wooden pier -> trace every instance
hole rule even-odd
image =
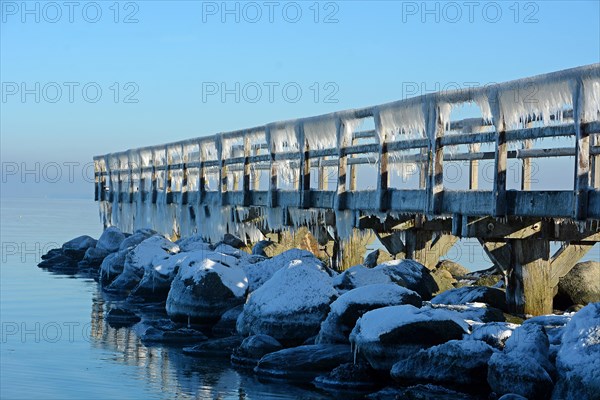
[[[508,276],[507,299],[514,313],[537,315],[550,313],[559,278],[565,275],[600,239],[600,64],[596,64],[490,86],[430,94],[388,104],[289,121],[95,157],[96,196],[106,226],[116,225],[127,231],[147,226],[168,234],[199,234],[210,238],[230,232],[255,241],[261,234],[307,224],[320,242],[333,241],[337,249],[343,250],[343,242],[356,229],[372,229],[391,254],[417,260],[432,269],[460,238],[477,238],[492,261]],[[571,191],[531,190],[532,167],[536,159],[567,156],[575,164]],[[467,165],[464,191],[445,188],[444,165],[459,161]],[[408,165],[418,178],[415,187],[392,187],[392,175]],[[507,189],[507,163],[512,159],[521,161],[520,188]],[[493,181],[487,191],[479,188],[482,162],[493,163]],[[476,105],[481,115],[474,118],[452,118],[452,111],[465,104]],[[358,188],[357,173],[365,166],[372,169],[373,188]],[[550,245],[554,241],[563,243],[557,254],[550,254]],[[562,138],[569,146],[557,147],[548,139]]]

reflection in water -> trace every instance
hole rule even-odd
[[[136,368],[137,378],[172,397],[187,399],[325,399],[332,398],[311,387],[301,387],[285,383],[262,383],[250,372],[238,371],[232,368],[228,358],[195,358],[182,354],[181,348],[156,345],[148,347],[143,344],[132,328],[114,328],[107,323],[104,318],[107,311],[113,307],[121,305],[122,301],[107,300],[102,290],[98,288],[92,297],[90,340],[93,346],[105,350],[110,356],[105,361],[121,363]],[[134,310],[143,320],[165,318],[166,314],[154,308],[145,308],[141,306]]]

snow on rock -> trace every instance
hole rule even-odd
[[[98,240],[96,247],[98,249],[102,249],[108,252],[114,252],[118,250],[121,244],[126,238],[119,228],[113,226],[106,228]]]
[[[472,333],[463,335],[463,340],[480,340],[497,349],[503,349],[506,341],[512,334],[515,329],[519,327],[519,325],[505,322],[489,322],[491,323],[477,324],[472,327]]]
[[[485,385],[487,374],[487,365],[490,358],[495,351],[492,347],[482,341],[476,340],[454,340],[422,350],[394,364],[391,370],[391,377],[402,384],[416,382],[430,382],[441,384],[475,387]]]
[[[88,249],[96,246],[97,240],[89,236],[84,235],[73,239],[63,244],[61,249],[62,249],[64,255],[76,261],[80,261],[84,257],[85,253]]]
[[[178,272],[174,278],[167,298],[166,309],[169,316],[175,320],[186,320],[191,319],[202,323],[213,322],[219,319],[225,311],[244,302],[247,290],[247,279],[244,271],[240,265],[240,260],[234,256],[216,251],[210,252],[200,250],[187,253],[184,261],[179,264]]]
[[[600,303],[591,303],[576,313],[565,327],[562,343],[556,359],[556,365],[559,378],[552,398],[556,400],[565,398],[584,399],[598,398],[600,391]]]
[[[332,345],[322,344],[320,345],[308,345],[285,349],[272,353],[268,354],[261,358],[258,364],[254,370],[259,377],[269,377],[279,379],[285,379],[299,381],[310,381],[320,374],[329,372],[334,368],[344,363],[348,363],[352,361],[352,353],[349,345]]]
[[[376,284],[360,287],[347,292],[342,295],[331,304],[329,313],[322,325],[315,343],[349,343],[348,337],[356,322],[365,312],[378,308],[395,305],[410,304],[420,308],[422,302],[420,297],[417,293],[395,284],[388,283],[386,284]]]
[[[498,395],[511,394],[518,394],[530,400],[540,400],[549,398],[552,391],[553,383],[551,377],[543,367],[529,354],[513,352],[511,353],[496,353],[492,355],[488,364],[488,382],[493,391]]]
[[[297,249],[290,249],[269,259],[265,259],[254,264],[246,263],[243,266],[244,269],[248,278],[249,291],[252,292],[256,290],[272,277],[275,272],[286,266],[293,260],[301,260],[305,259],[314,261],[315,257],[312,253],[305,250]]]
[[[133,248],[148,238],[157,234],[158,233],[154,231],[149,229],[141,229],[135,231],[132,235],[125,238],[121,243],[118,250],[124,250]]]
[[[488,304],[493,307],[504,311],[507,309],[505,292],[499,289],[485,286],[466,286],[460,288],[448,290],[434,297],[431,301],[434,304],[445,304],[454,305],[478,302]]]
[[[362,265],[356,265],[346,270],[334,278],[334,286],[341,292],[368,285],[375,284],[381,284],[394,283],[404,285],[404,280],[392,281],[391,277],[383,272],[382,270],[376,270],[373,268],[368,268]]]
[[[550,375],[554,374],[555,369],[549,358],[549,341],[545,331],[544,327],[534,324],[524,324],[514,330],[512,334],[505,343],[504,353],[519,355],[522,354],[527,354],[537,361]]]
[[[177,245],[160,235],[155,235],[145,240],[138,245],[131,251],[127,253],[124,266],[123,271],[106,289],[110,291],[123,292],[128,292],[136,286],[142,278],[146,269],[152,268],[153,266],[162,262],[171,255],[178,252],[179,248]]]
[[[176,243],[180,248],[182,252],[189,252],[199,250],[211,251],[212,247],[210,243],[205,242],[203,238],[199,235],[195,235],[189,237],[180,239]]]
[[[328,272],[315,256],[292,260],[284,267],[275,272],[271,278],[260,287],[250,294],[238,321],[237,326],[238,332],[243,335],[260,334],[267,334],[282,342],[302,342],[308,338],[317,334],[321,323],[325,318],[329,309],[329,305],[338,295],[332,284],[332,280]]]
[[[367,312],[358,320],[350,335],[350,341],[356,351],[365,356],[373,368],[381,370],[389,370],[394,363],[420,349],[443,343],[450,340],[462,338],[463,334],[469,332],[469,326],[464,320],[459,313],[442,309],[422,308],[417,308],[411,305],[402,305],[380,308]]]
[[[476,303],[470,303],[453,305],[441,304],[429,304],[430,308],[445,309],[457,312],[466,320],[486,323],[487,322],[502,322],[506,320],[501,310],[491,307],[484,303]]]
[[[152,263],[151,267],[145,268],[143,277],[139,282],[136,287],[131,290],[130,296],[148,301],[162,301],[166,300],[171,284],[181,265],[189,261],[190,257],[197,257],[197,253],[189,252],[182,252],[168,256],[167,258],[158,260]]]
[[[268,335],[261,334],[250,336],[244,339],[239,347],[234,350],[231,359],[232,364],[238,366],[254,368],[260,359],[267,354],[281,350],[283,347],[276,339]]]

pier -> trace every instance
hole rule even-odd
[[[558,282],[600,239],[600,63],[484,87],[434,93],[376,106],[287,121],[160,145],[140,148],[95,157],[95,193],[105,226],[115,225],[128,232],[145,226],[169,235],[182,236],[199,234],[211,240],[229,232],[253,242],[268,233],[306,225],[322,245],[330,241],[338,254],[355,230],[372,230],[390,253],[399,258],[416,259],[431,270],[460,238],[476,238],[499,270],[507,276],[507,299],[512,313],[534,315],[551,313]],[[531,181],[535,160],[551,157],[567,157],[575,163],[571,190],[532,190]],[[463,162],[467,172],[464,190],[449,189],[444,178],[445,163]],[[520,160],[519,188],[507,187],[508,160]],[[392,175],[409,169],[416,179],[412,187],[393,186]],[[494,163],[492,188],[480,188],[482,162]],[[467,118],[453,116],[453,111],[466,104],[475,106],[481,115]],[[365,166],[372,170],[372,187],[360,187],[357,176]],[[562,243],[556,254],[550,254],[550,242]],[[570,144],[556,147],[555,137]]]

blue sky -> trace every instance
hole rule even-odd
[[[1,2],[1,154],[3,166],[3,196],[10,193],[53,194],[60,192],[88,195],[92,188],[80,178],[93,155],[263,124],[268,122],[376,104],[403,98],[408,87],[426,91],[458,85],[489,84],[600,61],[600,10],[598,1],[476,2],[378,2],[356,1],[324,2],[203,2],[199,1],[75,2],[70,7],[64,2]],[[49,162],[60,166],[62,177],[56,185],[51,182],[56,174]],[[235,92],[238,83],[239,102],[234,92],[221,97],[221,85]],[[67,182],[68,162],[75,176],[75,184]],[[23,177],[20,173],[25,168],[37,171]],[[32,181],[40,174],[40,183]],[[234,13],[223,13],[225,7]]]

